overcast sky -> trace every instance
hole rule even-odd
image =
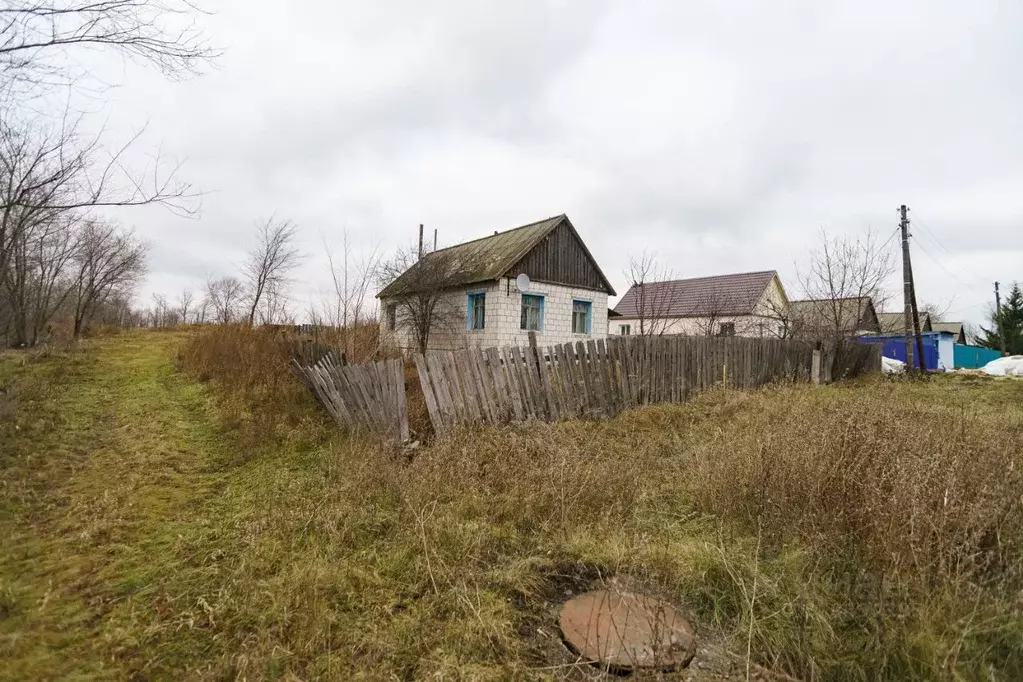
[[[149,123],[147,143],[184,160],[181,176],[206,192],[201,217],[191,221],[154,208],[123,215],[152,245],[152,271],[142,297],[200,287],[207,274],[231,274],[242,260],[255,222],[272,214],[298,222],[308,256],[295,284],[296,308],[303,311],[329,285],[321,237],[336,244],[346,226],[361,247],[393,250],[414,240],[419,222],[447,245],[566,212],[621,296],[628,256],[652,249],[681,277],[777,268],[792,298],[800,294],[795,272],[823,226],[837,235],[875,228],[885,239],[896,229],[898,204],[910,205],[918,298],[951,304],[951,318],[984,321],[994,282],[1023,278],[1023,4],[1000,2],[592,2],[398,2],[206,0],[214,15],[200,20],[214,43],[225,50],[218,68],[187,82],[169,82],[151,70],[124,65],[105,115],[115,131]]]

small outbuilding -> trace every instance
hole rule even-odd
[[[941,332],[934,331],[921,333],[924,349],[924,370],[950,370],[955,367],[954,338],[950,332]],[[904,334],[875,334],[858,336],[857,340],[866,343],[882,343],[882,356],[903,362],[907,362]],[[917,356],[917,346],[914,338],[913,345],[913,363],[915,367],[920,367]]]

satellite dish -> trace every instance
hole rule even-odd
[[[527,292],[530,286],[530,281],[529,277],[524,273],[520,273],[516,278],[516,283],[517,289],[521,292]]]

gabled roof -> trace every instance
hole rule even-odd
[[[833,299],[807,299],[790,302],[790,316],[794,324],[804,331],[815,330],[835,331],[836,320],[841,327],[838,331],[850,332],[866,330],[864,323],[867,317],[871,318],[870,322],[877,322],[877,316],[871,297],[850,297]]]
[[[509,274],[510,269],[515,265],[546,237],[563,223],[568,227],[599,274],[608,291],[613,295],[614,290],[599,268],[566,215],[560,214],[543,220],[425,254],[421,262],[432,271],[443,272],[443,286],[453,288],[498,279]],[[411,292],[407,270],[379,292],[378,297],[391,297]]]
[[[931,322],[931,330],[938,332],[949,332],[959,337],[965,337],[965,333],[964,324],[961,322],[942,322]]]
[[[877,314],[880,327],[882,333],[888,333],[903,332],[905,325],[903,312],[881,312]],[[921,332],[932,331],[933,325],[929,313],[920,311],[919,316],[920,320]]]
[[[771,282],[777,275],[775,270],[655,282],[633,285],[614,308],[624,318],[650,317],[669,318],[745,315],[752,314]]]

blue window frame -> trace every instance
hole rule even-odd
[[[485,292],[470,292],[467,296],[467,308],[466,323],[467,329],[474,330],[480,330],[485,328],[485,314],[486,296]]]
[[[522,294],[521,299],[521,306],[520,329],[530,331],[542,331],[543,327],[544,309],[544,298],[542,295],[530,294]]]
[[[592,329],[592,302],[588,301],[575,299],[572,303],[572,331],[576,334],[590,334]]]

